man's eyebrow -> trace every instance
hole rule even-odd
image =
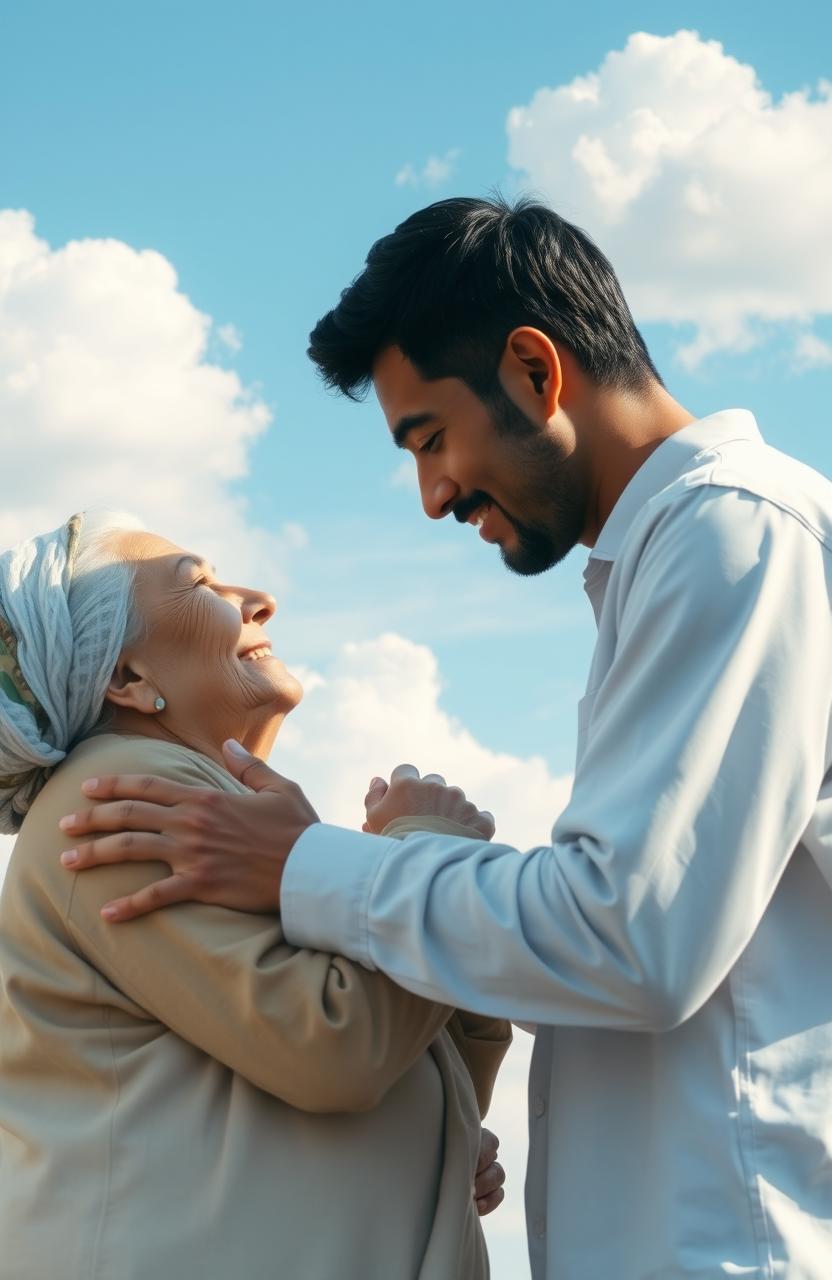
[[[406,440],[409,433],[415,429],[435,420],[437,415],[432,412],[418,414],[402,417],[393,429],[392,434],[395,445],[400,449],[406,447]]]

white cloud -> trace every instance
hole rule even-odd
[[[451,783],[460,785],[478,806],[493,811],[497,822],[497,838],[523,848],[548,842],[551,825],[568,800],[571,778],[551,776],[542,757],[521,758],[486,747],[442,708],[439,666],[431,650],[392,633],[370,641],[344,644],[325,674],[300,673],[306,687],[306,699],[283,728],[273,759],[274,767],[301,782],[323,819],[358,828],[363,820],[362,801],[373,774],[386,777],[397,763],[412,762],[423,772],[438,771]]]
[[[0,522],[0,547],[54,526],[81,507],[103,504],[132,509],[159,531],[258,581],[268,571],[271,587],[280,585],[280,565],[293,541],[254,527],[231,484],[246,475],[250,448],[269,425],[271,415],[267,405],[244,387],[236,373],[210,362],[206,354],[214,326],[179,289],[175,269],[162,255],[113,240],[80,240],[55,249],[36,236],[32,216],[24,211],[0,210],[0,421],[4,422],[3,475],[15,481],[5,486]],[[239,336],[226,326],[216,334],[231,349]]]
[[[292,550],[301,550],[305,548],[309,545],[309,536],[307,531],[304,526],[297,522],[288,521],[281,526],[281,538],[286,547]]]
[[[775,101],[761,85],[753,68],[727,55],[720,44],[684,30],[664,38],[640,32],[631,36],[623,50],[608,53],[598,70],[557,87],[539,89],[528,104],[510,111],[507,124],[510,163],[562,213],[589,231],[613,261],[637,319],[694,325],[695,337],[678,354],[691,367],[716,349],[743,350],[752,345],[769,322],[799,321],[832,312],[832,258],[827,249],[832,220],[832,85],[823,81],[814,94],[802,88]]]
[[[410,492],[419,493],[418,476],[414,459],[409,453],[395,469],[391,475],[390,482],[392,487],[405,489]]]
[[[809,332],[800,335],[795,344],[795,363],[798,370],[806,370],[827,367],[832,365],[832,344],[823,340],[814,333]]]
[[[231,322],[217,327],[216,332],[218,338],[223,345],[233,354],[238,353],[242,348],[242,337],[238,329]]]
[[[409,162],[398,171],[394,179],[395,185],[400,186],[436,188],[446,182],[455,171],[457,162],[461,152],[457,147],[449,150],[442,156],[430,155],[422,167],[418,168]]]

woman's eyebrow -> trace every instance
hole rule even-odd
[[[216,576],[216,569],[205,560],[199,557],[190,554],[186,554],[177,561],[174,571],[177,575],[182,567],[189,564],[194,566],[195,568],[209,571],[214,576]]]

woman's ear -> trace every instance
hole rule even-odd
[[[159,691],[136,666],[132,666],[126,658],[120,657],[105,695],[105,701],[113,705],[137,711],[143,714],[153,715],[157,713],[155,702],[159,695]]]
[[[508,336],[499,367],[499,375],[501,383],[514,402],[532,419],[547,423],[558,411],[563,383],[563,372],[560,358],[554,343],[539,330],[526,325],[512,331]]]

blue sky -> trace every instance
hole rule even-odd
[[[294,6],[248,2],[40,3],[6,7],[0,34],[0,209],[27,210],[53,251],[73,240],[113,241],[159,253],[176,269],[179,293],[216,322],[196,363],[237,373],[241,404],[265,405],[273,419],[253,444],[234,444],[241,416],[190,417],[171,429],[127,421],[138,383],[124,381],[123,414],[116,394],[100,434],[102,473],[62,471],[79,427],[65,401],[54,421],[42,404],[25,419],[38,441],[38,476],[52,496],[5,497],[7,537],[22,536],[54,509],[69,512],[112,484],[127,506],[134,490],[172,526],[205,529],[216,505],[215,538],[234,560],[249,525],[281,532],[265,568],[281,595],[280,651],[287,660],[329,678],[330,703],[311,702],[306,723],[323,734],[349,703],[349,690],[395,670],[431,711],[419,743],[443,742],[477,778],[508,757],[506,803],[521,841],[521,809],[548,813],[549,783],[572,768],[576,712],[593,640],[592,618],[580,589],[583,552],[539,580],[513,578],[470,529],[425,520],[373,401],[357,407],[324,394],[304,354],[309,329],[361,266],[369,245],[414,209],[446,194],[556,189],[558,208],[590,227],[631,281],[649,346],[672,392],[697,415],[740,404],[753,410],[770,442],[831,473],[832,291],[829,276],[830,174],[830,116],[821,114],[816,86],[832,77],[832,7],[827,4],[547,4],[445,3]],[[681,127],[694,138],[682,156],[666,151],[639,198],[616,221],[622,167],[638,164],[626,147],[618,170],[594,170],[595,196],[571,181],[557,141],[571,128],[562,101],[554,124],[536,94],[598,71],[637,31],[670,38],[684,27],[722,45],[685,101]],[[652,194],[664,182],[673,200],[681,194],[723,242],[698,273],[694,252],[676,272],[673,232]],[[612,157],[632,117],[615,111],[643,106],[637,50],[600,80],[604,117],[596,129]],[[808,91],[785,142],[743,89],[729,59],[751,67],[778,111],[784,94]],[[508,114],[520,106],[537,125],[531,172],[511,163]],[[309,777],[338,789],[307,743],[311,729],[289,749]],[[651,247],[642,243],[649,217],[658,219],[657,255],[669,245],[671,258],[647,287]],[[521,1275],[517,1209],[496,1275]],[[678,108],[672,77],[649,105],[660,123]],[[709,158],[748,116],[746,141],[719,163]],[[106,296],[111,260],[98,244],[90,277]],[[131,264],[119,258],[124,332],[129,329]],[[725,110],[708,134],[696,114],[722,93]],[[388,727],[390,751],[416,712],[405,707]],[[3,432],[7,459],[20,428],[6,402]],[[708,291],[726,280],[726,299],[718,316],[708,313]],[[229,461],[204,470],[205,451],[220,450],[227,431]],[[696,362],[684,350],[703,332],[712,349]],[[58,282],[55,295],[71,318],[78,297]],[[0,371],[20,376],[0,336]],[[186,473],[165,507],[166,473]],[[146,449],[120,454],[135,433],[146,433]],[[378,648],[378,636],[390,630],[408,644]],[[37,329],[23,298],[14,322]],[[528,769],[520,777],[529,756],[542,756],[543,775]],[[99,375],[106,358],[89,338]],[[159,307],[174,309],[172,284]]]
[[[515,752],[544,752],[557,772],[570,765],[575,702],[584,674],[592,620],[578,593],[579,557],[541,581],[515,581],[464,530],[429,527],[410,493],[388,482],[394,467],[375,405],[357,409],[323,395],[303,354],[307,331],[360,266],[369,244],[414,208],[451,191],[515,190],[519,180],[507,163],[506,114],[542,86],[561,84],[593,69],[636,29],[669,35],[684,25],[722,42],[729,54],[752,65],[774,97],[828,76],[832,26],[828,6],[763,4],[743,15],[737,6],[668,4],[563,6],[532,3],[516,14],[497,4],[427,2],[412,10],[383,4],[296,6],[257,4],[31,4],[6,14],[0,62],[0,110],[5,123],[0,206],[28,208],[53,246],[75,237],[113,237],[159,250],[176,266],[182,288],[201,310],[241,331],[244,347],[232,360],[246,384],[257,384],[276,414],[274,428],[255,450],[245,491],[261,522],[299,521],[311,535],[285,605],[289,656],[319,662],[308,636],[350,627],[349,640],[372,631],[391,577],[401,598],[387,614],[391,625],[432,646],[441,661],[447,707],[481,736]],[[776,342],[745,356],[714,357],[691,376],[674,363],[668,326],[643,326],[670,387],[695,413],[742,402],[755,410],[771,439],[829,470],[827,369],[797,376],[786,370]],[[453,177],[434,188],[394,185],[401,166],[459,150]]]

